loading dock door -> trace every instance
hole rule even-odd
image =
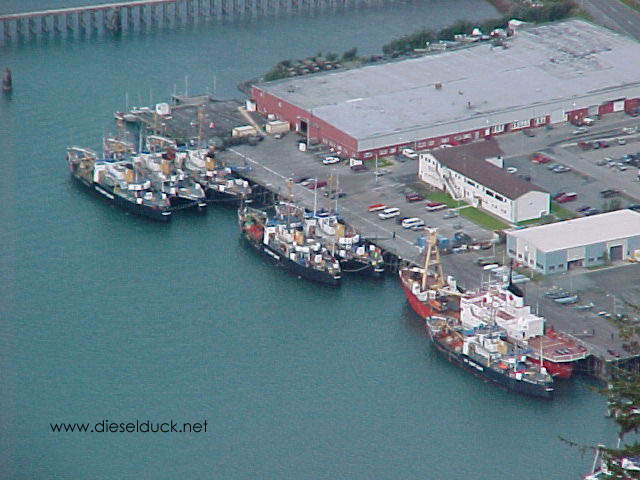
[[[556,110],[558,111],[553,111],[550,116],[550,123],[555,124],[553,123],[558,123],[566,121],[566,116],[564,110]]]
[[[613,261],[618,260],[622,260],[623,253],[623,249],[622,245],[618,245],[610,247],[609,254],[609,259]]]

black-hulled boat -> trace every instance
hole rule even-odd
[[[269,219],[266,212],[242,205],[238,212],[239,223],[244,238],[271,262],[297,276],[320,283],[336,286],[340,284],[341,274],[340,265],[319,241],[305,237],[302,227],[289,225],[276,219]]]
[[[553,398],[553,379],[545,370],[530,362],[524,354],[518,352],[517,347],[506,341],[506,332],[498,327],[489,325],[471,330],[463,329],[458,318],[431,316],[426,319],[426,325],[429,336],[437,350],[441,352],[448,361],[455,364],[479,377],[492,382],[506,389],[525,395],[546,399]]]
[[[161,193],[153,190],[150,182],[147,178],[139,179],[134,165],[129,160],[111,161],[99,161],[96,153],[89,149],[78,147],[68,147],[67,152],[67,162],[73,178],[92,191],[108,201],[129,212],[156,220],[166,222],[170,220],[171,216],[170,204],[167,197]]]

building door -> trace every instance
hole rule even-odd
[[[552,112],[550,118],[550,123],[555,124],[553,123],[558,123],[566,121],[566,115],[564,111],[565,110],[558,110]]]
[[[618,245],[610,247],[609,253],[609,257],[611,261],[620,260],[622,260],[623,256],[623,249],[622,245]]]
[[[299,131],[301,134],[306,135],[308,130],[308,126],[307,121],[303,120],[300,120],[300,124]]]

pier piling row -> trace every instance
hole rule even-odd
[[[216,20],[257,17],[328,10],[375,7],[380,7],[390,4],[390,0],[141,0],[79,7],[0,15],[0,23],[2,30],[1,38],[8,40],[14,37],[56,35],[64,34],[65,29],[60,27],[60,19],[64,18],[67,35],[76,32],[84,33],[88,31],[118,33],[124,30],[131,31],[144,29],[148,26],[160,24],[171,25]],[[25,32],[25,22],[28,28]]]

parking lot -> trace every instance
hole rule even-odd
[[[398,218],[417,217],[423,220],[427,226],[439,228],[439,234],[451,238],[455,232],[462,231],[479,243],[493,238],[493,234],[461,217],[444,218],[448,210],[429,212],[425,209],[428,200],[408,202],[404,196],[413,191],[407,186],[417,181],[417,161],[402,157],[385,166],[386,174],[376,176],[374,165],[369,165],[366,170],[355,172],[349,167],[348,161],[344,160],[337,164],[325,165],[322,160],[332,153],[327,150],[315,151],[300,151],[298,147],[299,137],[291,132],[280,139],[266,137],[258,146],[240,145],[221,153],[219,157],[232,165],[249,165],[253,169],[246,176],[281,194],[287,195],[290,188],[294,199],[310,209],[336,209],[336,199],[331,200],[328,196],[329,185],[313,191],[299,183],[287,182],[287,179],[329,182],[329,177],[333,175],[333,189],[342,192],[344,196],[337,199],[337,210],[345,220],[352,225],[363,235],[382,247],[395,253],[405,259],[419,262],[420,249],[416,246],[419,239],[425,232],[406,229],[394,218],[384,220],[380,219],[377,212],[369,212],[368,207],[374,204],[384,204],[390,207],[397,207],[400,211]]]
[[[618,200],[620,208],[640,203],[640,183],[638,179],[639,169],[628,160],[640,155],[640,135],[633,131],[639,122],[623,114],[615,118],[600,122],[580,135],[573,135],[571,130],[572,126],[564,125],[557,130],[563,130],[564,135],[558,135],[558,132],[541,131],[538,140],[516,135],[500,137],[500,144],[505,152],[505,168],[513,167],[518,170],[514,173],[545,189],[553,195],[563,192],[577,192],[577,198],[573,201],[561,204],[563,207],[581,214],[580,210],[590,207],[592,213],[609,210]],[[605,142],[608,146],[584,150],[578,146],[578,142],[594,143]],[[552,160],[548,163],[533,163],[530,158],[537,151]],[[609,189],[617,190],[621,194],[605,198],[599,193]],[[572,170],[559,173],[550,169],[561,165],[566,166]],[[606,157],[611,162],[602,162]]]

